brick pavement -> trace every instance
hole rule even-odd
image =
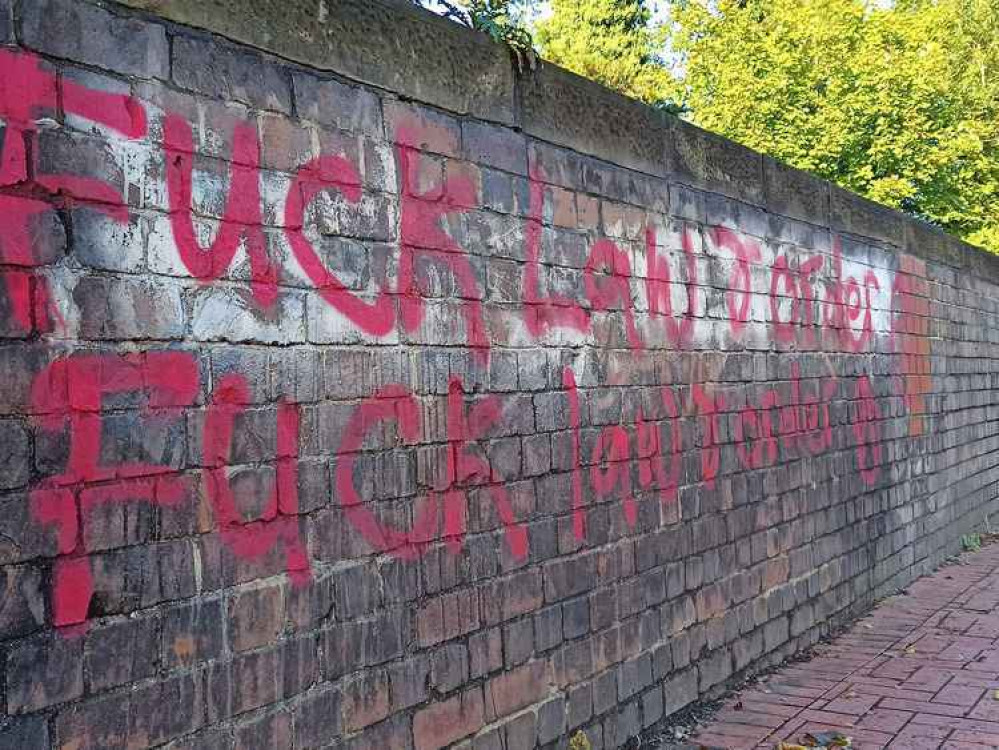
[[[914,583],[905,595],[888,600],[830,644],[820,647],[810,661],[793,664],[727,700],[720,712],[693,738],[694,746],[740,750],[775,747],[783,740],[796,741],[809,732],[838,730],[851,737],[857,750],[983,750],[999,746],[999,547],[994,544]]]

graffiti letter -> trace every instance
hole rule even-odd
[[[731,230],[716,226],[712,231],[714,243],[720,247],[724,247],[735,255],[737,263],[733,271],[727,295],[729,317],[733,333],[738,334],[749,319],[750,307],[752,299],[752,282],[751,263],[759,262],[761,255],[759,245],[753,240],[741,238]]]
[[[565,327],[582,332],[589,330],[590,320],[585,310],[580,307],[577,301],[559,296],[542,297],[539,291],[544,187],[540,170],[532,168],[529,184],[530,192],[530,203],[526,234],[526,262],[524,267],[522,292],[525,309],[525,324],[529,333],[535,337],[540,337],[551,327]]]
[[[649,310],[652,316],[664,316],[668,340],[677,348],[683,348],[691,339],[696,311],[697,266],[692,240],[685,226],[682,233],[682,243],[687,265],[687,279],[684,283],[687,295],[687,308],[680,323],[674,318],[671,291],[671,274],[668,260],[657,253],[655,229],[649,227],[646,232],[646,253],[648,268],[648,276],[646,282]]]
[[[585,283],[587,295],[594,309],[604,311],[614,309],[616,304],[623,312],[627,336],[630,346],[635,349],[641,349],[643,344],[635,325],[630,285],[631,269],[627,255],[608,239],[599,239],[594,243],[585,267]],[[610,275],[599,282],[596,273],[598,269],[610,270]]]
[[[449,268],[460,288],[466,328],[465,333],[468,344],[481,360],[488,360],[489,342],[482,315],[479,289],[472,267],[464,251],[440,225],[440,219],[447,214],[467,212],[475,207],[475,188],[468,178],[446,178],[441,190],[443,197],[432,201],[429,193],[421,195],[417,192],[418,178],[418,167],[413,149],[403,144],[417,141],[402,131],[397,135],[397,158],[402,182],[401,197],[401,254],[399,264],[399,284],[401,321],[406,330],[411,332],[419,328],[424,316],[424,303],[416,273],[416,256],[421,255]]]
[[[368,304],[358,298],[325,266],[303,231],[304,210],[321,191],[339,189],[351,203],[357,203],[361,197],[360,180],[353,165],[343,157],[325,156],[309,162],[300,168],[288,193],[285,212],[286,235],[296,258],[319,292],[323,299],[366,333],[375,336],[384,336],[393,329],[395,316],[391,298],[382,293],[375,302]]]
[[[881,415],[871,386],[869,377],[865,375],[857,380],[855,395],[857,402],[857,418],[854,424],[854,432],[857,443],[856,449],[858,465],[865,483],[869,486],[876,482],[880,471],[881,451],[878,434],[878,421]]]
[[[304,583],[310,577],[310,564],[298,532],[298,501],[297,470],[299,427],[299,413],[296,405],[283,402],[277,406],[277,461],[275,486],[260,518],[249,523],[240,513],[227,473],[236,418],[249,400],[249,391],[245,380],[241,375],[226,375],[214,390],[212,400],[206,415],[203,440],[207,470],[205,474],[205,487],[216,513],[223,542],[230,546],[236,556],[245,559],[258,558],[270,553],[279,540],[283,542],[288,572],[294,584]]]
[[[195,233],[192,215],[192,179],[194,150],[191,127],[181,116],[170,114],[163,124],[171,227],[181,260],[194,277],[203,282],[209,282],[222,277],[230,266],[243,239],[251,265],[251,277],[254,295],[262,306],[271,306],[277,297],[276,271],[267,254],[262,228],[262,211],[259,181],[260,149],[256,128],[248,124],[239,124],[234,128],[229,191],[225,211],[216,236],[208,249],[202,248]]]

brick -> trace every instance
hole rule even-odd
[[[31,470],[32,440],[23,423],[12,420],[0,420],[0,465],[4,465],[4,470],[0,478],[0,490],[8,490],[24,487],[28,482]],[[6,556],[0,553],[0,559]]]
[[[83,643],[80,639],[70,640],[54,634],[34,638],[20,643],[7,653],[6,664],[6,693],[8,710],[12,713],[25,713],[35,711],[78,698],[83,694]]]
[[[618,675],[618,691],[619,701],[623,702],[642,691],[651,684],[653,679],[652,670],[652,660],[649,655],[644,654],[633,659],[626,660],[620,665]]]
[[[294,711],[295,747],[307,750],[319,747],[340,736],[342,732],[341,707],[341,695],[339,690],[328,686],[323,686],[307,693],[296,706]]]
[[[7,565],[0,569],[0,631],[6,639],[24,636],[41,629],[46,620],[46,606],[43,585],[42,571],[36,567]]]
[[[462,137],[465,156],[471,161],[520,175],[527,176],[527,148],[526,139],[521,135],[512,131],[508,128],[491,125],[473,120],[465,120],[462,124]]]
[[[188,666],[215,658],[221,654],[223,646],[225,620],[221,601],[217,599],[201,599],[179,605],[166,610],[163,615],[162,632],[162,663],[168,667]]]
[[[386,100],[383,104],[386,131],[385,136],[390,142],[413,147],[420,151],[426,151],[452,157],[460,157],[461,131],[458,122],[452,118],[429,109],[393,100]]]
[[[390,665],[388,669],[391,693],[391,702],[394,710],[400,711],[424,702],[428,699],[431,668],[430,660],[425,655],[419,655]]]
[[[169,50],[165,31],[162,26],[137,19],[122,18],[100,7],[68,0],[39,0],[25,5],[21,25],[22,39],[27,46],[57,57],[64,58],[125,74],[148,78],[166,78],[169,70]]]
[[[84,667],[90,691],[95,692],[154,676],[159,663],[158,623],[155,618],[148,617],[134,620],[113,621],[88,631],[84,648]]]
[[[480,623],[479,595],[476,590],[456,592],[434,598],[421,607],[416,614],[416,623],[418,638],[421,646],[427,646],[461,636],[478,628]]]
[[[291,79],[287,71],[264,60],[261,56],[235,48],[228,47],[213,40],[178,35],[173,42],[172,75],[175,83],[192,91],[214,97],[241,102],[250,106],[290,113],[292,109]]]
[[[528,660],[534,654],[534,623],[531,618],[524,618],[503,627],[504,653],[505,663],[508,668],[518,665]]]
[[[463,643],[442,644],[431,656],[431,684],[440,694],[447,694],[468,681],[469,677],[469,668],[468,649]]]
[[[290,713],[286,711],[280,711],[275,713],[268,713],[239,723],[235,730],[235,749],[240,750],[250,750],[261,747],[289,747],[292,742],[292,718]]]
[[[142,272],[145,260],[145,239],[149,224],[144,216],[132,213],[127,223],[114,222],[94,209],[82,207],[72,212],[73,246],[73,257],[86,266],[96,269],[132,273]]]
[[[697,670],[690,668],[678,673],[663,683],[664,699],[664,715],[670,715],[696,700],[698,695]]]
[[[0,750],[46,750],[50,747],[48,725],[45,717],[36,715],[22,718],[9,718],[0,724]]]
[[[332,127],[378,137],[383,133],[380,104],[377,96],[366,89],[346,85],[334,80],[323,79],[304,72],[292,74],[297,113],[299,117]]]
[[[182,288],[174,282],[163,280],[155,282],[124,278],[113,280],[103,277],[83,276],[77,283],[73,291],[73,299],[80,312],[79,336],[86,339],[109,340],[152,339],[164,340],[179,339],[185,334],[186,317],[182,296]]]
[[[482,588],[481,597],[483,609],[483,623],[492,624],[501,622],[533,612],[542,605],[541,574],[537,569],[529,569],[512,574],[508,577],[489,582]]]
[[[474,687],[444,701],[432,704],[417,711],[413,717],[413,733],[415,750],[439,750],[478,731],[485,724],[482,692],[479,687]]]
[[[244,651],[262,646],[277,639],[283,629],[285,622],[285,608],[283,590],[279,583],[238,590],[227,601],[225,622],[228,628],[228,640],[231,648],[235,651]]]
[[[567,728],[570,732],[588,722],[593,714],[593,683],[585,683],[580,685],[571,687],[567,690],[566,717]]]
[[[503,649],[502,632],[500,628],[492,628],[492,629],[480,631],[470,636],[468,643],[470,665],[469,672],[471,677],[476,678],[500,669],[503,665]]]
[[[538,701],[548,690],[548,670],[546,661],[537,660],[497,676],[489,680],[484,686],[486,716],[490,721],[510,715],[517,710]]]
[[[564,735],[566,724],[566,708],[565,699],[559,696],[540,705],[537,711],[538,716],[537,735],[539,745],[544,745],[555,740]]]
[[[14,21],[11,0],[2,0],[0,3],[0,42],[5,43],[11,43],[14,39]]]

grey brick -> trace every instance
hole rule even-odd
[[[45,53],[125,74],[149,78],[166,78],[169,70],[169,53],[166,35],[163,26],[136,19],[122,18],[100,7],[75,0],[33,0],[22,5],[22,37],[27,46]]]
[[[332,127],[378,137],[382,135],[383,131],[380,102],[377,96],[369,90],[344,84],[334,80],[322,79],[307,73],[295,72],[292,77],[295,97],[296,111],[299,117]]]
[[[256,107],[281,111],[290,114],[292,110],[292,95],[290,74],[284,69],[263,59],[260,55],[225,45],[215,40],[178,35],[173,42],[173,80],[180,86],[209,96],[238,101]]]

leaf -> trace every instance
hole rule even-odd
[[[839,732],[832,732],[823,732],[806,734],[803,739],[804,744],[810,747],[822,748],[837,747],[852,747],[852,739]]]

